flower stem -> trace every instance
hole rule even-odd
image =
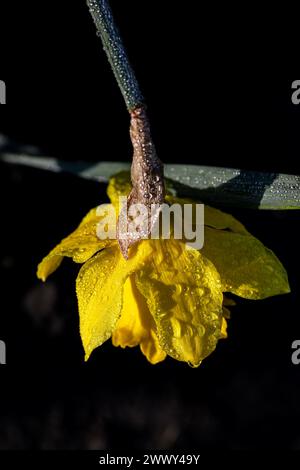
[[[98,33],[102,40],[103,46],[124,99],[128,110],[130,112],[144,104],[144,99],[142,94],[134,72],[131,66],[118,30],[115,24],[108,0],[87,0],[88,7],[95,23]]]
[[[127,199],[127,205],[119,218],[118,227],[123,219],[127,228],[118,231],[117,236],[121,252],[126,260],[128,257],[128,250],[135,243],[147,237],[151,231],[159,212],[157,207],[163,203],[165,194],[163,170],[163,164],[158,158],[151,134],[149,122],[143,97],[133,70],[130,64],[117,28],[114,22],[113,16],[107,0],[86,0],[95,23],[105,51],[124,99],[131,118],[130,134],[133,147],[133,156],[131,170],[132,189]],[[130,207],[142,203],[147,209],[150,222],[139,231],[128,229],[128,211]],[[154,204],[156,212],[152,210]]]

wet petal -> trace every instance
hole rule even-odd
[[[209,354],[214,350],[220,335],[222,319],[222,296],[220,279],[215,267],[196,250],[186,249],[185,244],[176,240],[151,240],[154,251],[149,263],[136,273],[136,279],[137,287],[147,300],[148,307],[156,322],[159,341],[162,348],[165,352],[175,359],[188,362],[193,366],[197,366]]]
[[[228,337],[227,330],[227,322],[225,318],[223,317],[222,321],[221,330],[221,337],[222,339],[226,339]]]
[[[155,364],[165,359],[166,353],[160,347],[156,332],[156,326],[154,320],[149,311],[145,299],[138,290],[135,284],[134,275],[132,275],[126,279],[124,287],[122,312],[112,336],[113,346],[130,347],[140,345],[141,350],[151,363]]]
[[[204,207],[204,224],[210,227],[217,229],[229,230],[233,232],[239,233],[243,233],[247,234],[248,232],[241,222],[236,219],[230,214],[224,212],[210,206],[206,205]]]
[[[132,188],[131,180],[129,171],[121,171],[112,177],[109,182],[107,190],[107,194],[111,202],[114,206],[118,214],[119,212],[119,198],[122,197],[128,196]]]
[[[230,299],[224,295],[223,296],[223,304],[222,308],[223,312],[222,311],[223,316],[221,330],[221,337],[222,339],[226,339],[228,337],[227,330],[227,320],[231,318],[231,313],[229,309],[227,307],[236,305],[236,303],[234,300]]]
[[[248,233],[248,232],[242,223],[241,223],[230,214],[224,212],[212,207],[205,204],[204,207],[204,224],[210,227],[218,229],[228,230],[239,233]],[[193,200],[188,198],[181,198],[170,195],[166,195],[166,201],[170,204],[191,204],[194,206],[198,203]],[[193,218],[194,222],[196,220],[194,216]],[[202,204],[199,201],[198,204]]]
[[[283,266],[273,252],[267,248],[258,240],[249,234],[233,233],[221,230],[215,230],[206,226],[205,231],[204,247],[200,252],[209,259],[210,259],[217,269],[221,277],[223,289],[224,290],[249,299],[262,299],[274,295],[286,293],[290,291],[287,274]]]
[[[105,214],[103,212],[102,216],[97,215],[97,208],[94,208],[86,215],[76,230],[60,242],[41,262],[38,267],[37,274],[38,278],[44,281],[52,273],[58,268],[62,261],[63,257],[71,257],[76,263],[83,263],[93,256],[98,251],[107,246],[111,245],[115,241],[107,239],[105,240],[100,240],[97,235],[97,225],[102,218],[104,218]],[[115,224],[115,219],[111,214],[111,224]],[[109,214],[109,210],[106,215],[106,216]]]
[[[118,246],[110,247],[100,252],[85,263],[80,270],[76,282],[76,289],[78,300],[80,323],[80,331],[83,344],[87,359],[95,348],[99,346],[110,337],[121,314],[123,299],[123,291],[124,285],[128,276],[141,267],[152,251],[150,244],[145,241],[140,243],[138,247],[132,247],[129,260],[126,261],[123,257]]]

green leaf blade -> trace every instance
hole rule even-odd
[[[165,164],[165,176],[176,194],[180,196],[191,197],[208,204],[242,208],[250,208],[266,210],[285,210],[300,209],[300,177],[295,175],[268,173],[227,168],[192,165]],[[101,162],[96,164],[83,162],[65,162],[53,158],[3,153],[0,156],[0,161],[55,172],[65,172],[73,174],[79,177],[104,183],[108,182],[110,177],[120,171],[130,170],[130,163],[118,162]]]

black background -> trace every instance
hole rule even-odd
[[[300,337],[298,270],[299,214],[295,212],[234,211],[235,215],[282,260],[289,274],[293,294],[257,302],[238,300],[229,325],[229,339],[220,343],[214,353],[196,370],[170,359],[157,366],[149,365],[137,349],[115,349],[108,342],[94,353],[85,365],[79,336],[74,281],[79,267],[68,262],[43,286],[35,277],[36,265],[52,246],[75,227],[87,210],[105,199],[105,187],[64,175],[49,175],[41,171],[9,167],[1,164],[1,275],[0,338],[7,342],[7,366],[0,366],[0,449],[136,449],[215,449],[300,448],[299,406],[300,368],[291,364],[291,343]],[[223,21],[223,11],[201,12],[195,2],[188,1],[185,5],[147,0],[111,0],[112,7],[147,102],[154,136],[160,158],[165,162],[205,164],[299,174],[299,140],[300,108],[291,103],[291,84],[297,75],[285,78],[267,68],[266,57],[277,49],[268,36],[253,40],[253,26],[248,28],[243,21]],[[128,132],[129,121],[126,109],[107,62],[84,0],[40,1],[0,3],[0,37],[1,51],[0,78],[7,84],[7,103],[0,111],[0,132],[20,143],[38,146],[44,154],[67,160],[131,160],[131,150]]]

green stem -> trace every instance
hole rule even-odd
[[[143,105],[144,103],[144,99],[139,87],[135,74],[131,66],[119,33],[114,21],[114,19],[109,5],[108,0],[87,0],[87,4],[96,26],[98,33],[102,40],[103,46],[124,99],[129,112]]]

